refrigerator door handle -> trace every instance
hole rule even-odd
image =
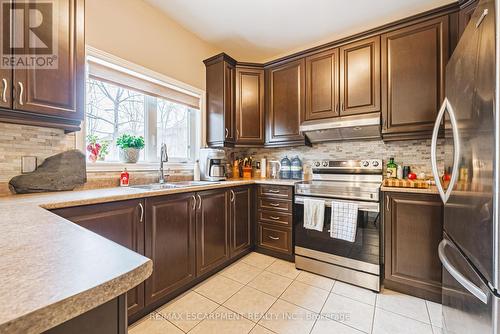
[[[460,150],[458,127],[453,109],[448,99],[445,98],[437,116],[432,136],[431,147],[431,160],[432,170],[437,189],[444,204],[446,204],[450,196],[458,177],[458,173]],[[454,147],[454,155],[451,179],[447,190],[445,191],[441,183],[440,177],[437,165],[437,141],[440,127],[446,111],[448,112],[452,128]]]
[[[488,304],[488,295],[465,277],[450,263],[446,257],[445,252],[445,246],[455,247],[448,240],[444,239],[440,243],[438,249],[438,255],[443,266],[456,281],[482,302],[485,304]]]

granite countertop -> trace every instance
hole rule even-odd
[[[297,181],[293,180],[239,179],[226,181],[216,184],[153,191],[135,188],[112,188],[91,190],[10,196],[0,199],[0,248],[1,252],[0,265],[0,329],[0,333],[38,333],[54,327],[102,304],[124,293],[145,280],[152,272],[152,261],[111,241],[66,220],[46,210],[59,208],[178,193],[198,191],[252,184],[272,184],[293,186]]]

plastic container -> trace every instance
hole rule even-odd
[[[286,155],[281,161],[280,164],[281,165],[280,176],[281,179],[290,179],[291,177],[291,162]]]
[[[199,160],[196,160],[195,164],[194,165],[193,176],[193,180],[196,181],[200,181],[201,177]]]
[[[298,156],[297,156],[293,158],[291,162],[291,178],[294,179],[298,180],[302,179],[303,169],[302,162]]]

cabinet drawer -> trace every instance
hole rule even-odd
[[[291,227],[292,225],[292,215],[279,212],[263,210],[259,210],[258,215],[258,219],[259,221],[273,224],[278,224],[276,225]]]
[[[258,195],[260,196],[273,197],[291,200],[293,196],[293,188],[288,186],[265,185],[264,185],[260,185],[262,186],[259,186]]]
[[[281,228],[263,224],[259,224],[258,227],[259,244],[258,246],[272,250],[286,253],[290,254],[292,253],[292,249],[291,230]]]
[[[259,209],[270,210],[278,211],[286,213],[292,213],[292,207],[293,203],[291,201],[275,199],[273,198],[267,198],[263,197],[258,199],[258,207]]]

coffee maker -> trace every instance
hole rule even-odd
[[[227,179],[226,163],[227,163],[225,154],[224,150],[220,149],[200,149],[200,172],[202,180],[211,181],[223,181]]]

